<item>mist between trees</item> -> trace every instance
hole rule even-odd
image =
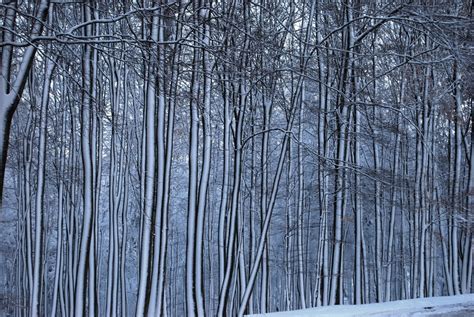
[[[0,186],[3,190],[0,230],[0,314],[15,316],[230,316],[340,304],[358,304],[472,292],[474,183],[473,151],[473,26],[471,1],[455,0],[259,0],[23,1],[7,0],[0,4],[1,43],[0,94]]]

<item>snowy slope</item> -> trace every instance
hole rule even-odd
[[[254,317],[260,316],[271,317],[344,317],[355,316],[391,316],[395,317],[412,316],[444,316],[455,317],[474,316],[474,294],[465,295],[438,297],[396,301],[383,303],[360,305],[345,305],[315,308],[293,311],[253,315],[250,315]]]

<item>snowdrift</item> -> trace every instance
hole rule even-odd
[[[338,317],[361,316],[391,316],[395,317],[414,316],[436,316],[463,317],[474,316],[474,294],[467,294],[465,295],[425,298],[395,301],[382,303],[359,305],[343,305],[313,308],[301,310],[253,315],[248,315],[255,317],[284,317],[288,316],[295,317]]]

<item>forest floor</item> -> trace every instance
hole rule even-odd
[[[313,308],[301,310],[282,312],[252,315],[254,317],[313,317],[351,317],[355,316],[388,317],[428,316],[435,317],[467,317],[474,316],[474,294],[465,294],[467,295],[448,296],[395,301],[382,303],[359,305],[343,305]]]

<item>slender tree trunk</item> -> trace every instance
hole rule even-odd
[[[463,294],[470,293],[472,289],[471,283],[472,279],[473,255],[473,238],[474,238],[472,230],[473,220],[472,210],[474,210],[474,146],[473,142],[474,138],[474,107],[471,100],[471,110],[470,114],[471,128],[471,136],[469,168],[466,209],[467,210],[466,221],[466,229],[463,256],[463,264],[461,278],[461,290]]]
[[[39,140],[37,180],[37,189],[35,207],[35,241],[33,283],[32,291],[31,314],[33,316],[39,316],[41,313],[40,307],[41,283],[43,264],[43,237],[44,221],[43,217],[44,213],[44,199],[46,166],[46,148],[48,112],[50,85],[54,68],[54,62],[51,60],[47,60],[45,67],[45,73],[42,93],[41,104]]]
[[[62,262],[63,264],[63,225],[64,183],[63,179],[58,179],[58,193],[57,236],[56,257],[55,272],[52,304],[51,317],[57,316],[57,306],[58,298],[62,292],[59,285],[63,283],[62,279],[63,271]],[[65,170],[65,157],[64,159],[65,151],[66,125],[66,116],[63,112],[61,127],[61,143],[59,153],[59,174],[64,176]],[[60,313],[65,314],[64,307],[62,303]],[[65,93],[64,85],[61,92],[63,97]]]
[[[156,70],[152,63],[148,71],[148,76],[146,84],[145,123],[144,129],[145,145],[145,162],[144,174],[145,188],[143,208],[143,222],[142,227],[140,257],[139,280],[139,287],[136,308],[136,316],[144,316],[146,312],[146,304],[148,293],[147,287],[148,281],[148,274],[151,239],[151,226],[153,210],[155,171],[155,109],[156,99],[155,101]],[[151,29],[151,37],[154,41],[158,41],[159,21],[159,16],[154,14]]]
[[[196,301],[196,248],[197,213],[199,200],[198,195],[198,169],[199,161],[198,157],[199,141],[199,117],[198,102],[200,86],[199,65],[199,61],[201,57],[199,48],[195,47],[193,50],[192,68],[190,111],[190,128],[189,151],[189,173],[187,231],[186,254],[186,312],[187,316],[200,316],[200,308]],[[198,18],[196,17],[199,13],[198,8],[199,4],[197,0],[193,4],[194,17],[193,15],[193,22],[198,25]],[[194,33],[193,37],[198,41],[198,35]]]
[[[306,309],[306,298],[305,291],[304,274],[303,251],[303,220],[304,215],[303,211],[304,195],[304,173],[302,151],[302,147],[299,142],[297,146],[298,164],[298,195],[297,200],[298,204],[297,206],[298,210],[297,215],[297,234],[298,256],[298,276],[299,286],[300,304],[302,309]],[[301,101],[301,105],[299,111],[299,119],[298,136],[298,140],[302,140],[302,128],[303,106],[304,101],[305,97],[305,89],[306,88],[302,87]]]
[[[393,155],[393,178],[394,184],[391,190],[391,204],[390,217],[388,238],[387,249],[387,263],[385,293],[385,301],[391,301],[392,270],[394,243],[395,224],[396,218],[396,211],[397,193],[396,182],[399,176],[399,162],[400,160],[399,156],[400,146],[400,135],[399,131],[401,126],[400,124],[401,116],[400,114],[402,110],[401,107],[404,103],[405,87],[405,81],[402,77],[401,82],[400,95],[399,104],[400,102],[399,112],[397,116],[397,129],[396,133],[395,140]]]
[[[462,97],[460,87],[461,83],[461,79],[458,68],[457,62],[454,63],[453,69],[453,73],[455,89],[455,117],[454,138],[455,136],[454,149],[455,153],[454,160],[454,173],[452,195],[451,193],[452,201],[452,213],[451,245],[452,271],[454,291],[456,295],[460,294],[459,263],[459,252],[458,247],[459,243],[458,238],[458,214],[460,206],[460,202],[461,172],[462,149],[461,132],[461,111]]]

